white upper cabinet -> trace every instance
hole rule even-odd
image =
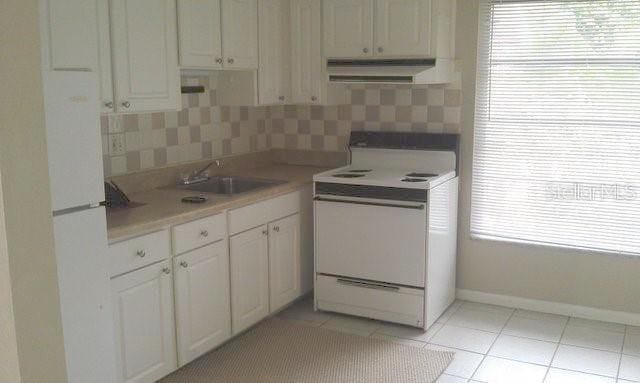
[[[289,23],[290,4],[289,0],[260,0],[259,5],[259,43],[260,47],[259,54],[259,104],[283,104],[290,101],[290,72]]]
[[[292,79],[291,83],[293,103],[313,103],[320,102],[320,97],[322,82],[321,27],[321,6],[318,0],[291,0],[291,73]]]
[[[227,241],[222,240],[212,244],[189,252],[174,259],[178,355],[179,365],[183,366],[229,339],[231,335],[230,291],[229,286],[229,259]]]
[[[373,0],[325,0],[323,9],[324,31],[324,55],[327,57],[359,57],[372,55],[373,39]]]
[[[258,0],[178,0],[178,29],[180,48],[180,64],[183,68],[206,69],[258,69]]]
[[[98,49],[96,43],[98,39],[98,28],[97,17],[98,7],[97,0],[40,0],[40,8],[42,35],[43,70],[84,70],[97,71],[99,67]]]
[[[301,251],[300,214],[295,215],[284,218],[269,224],[269,280],[270,302],[270,311],[274,312],[287,305],[300,296],[301,290],[301,279],[300,275],[301,269]]]
[[[224,56],[224,67],[244,69],[258,67],[258,11],[257,0],[222,0],[222,44]]]
[[[374,58],[395,57],[426,57],[451,58],[455,30],[454,19],[455,0],[324,0],[323,17],[324,58],[355,58],[370,57]]]
[[[101,109],[102,113],[111,113],[115,111],[112,64],[111,46],[110,29],[109,0],[97,0],[98,18],[98,42],[99,64],[100,95],[101,99]]]
[[[376,0],[375,44],[374,48],[376,56],[424,56],[430,54],[431,28],[431,18],[432,0]]]
[[[222,68],[221,12],[220,0],[178,0],[179,55],[181,66],[195,68]]]
[[[231,297],[232,317],[232,330],[235,335],[241,332],[262,319],[269,314],[269,288],[268,231],[267,226],[263,225],[231,237],[230,242]]]
[[[124,113],[132,113],[180,109],[180,86],[177,51],[176,6],[175,0],[111,0],[111,25],[112,49],[115,77],[116,109]]]

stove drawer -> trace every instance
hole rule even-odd
[[[411,203],[392,201],[351,200],[345,197],[338,199],[330,197],[316,197],[314,205],[315,209],[315,264],[317,273],[335,275],[346,275],[356,278],[424,288],[426,277],[427,216],[425,203]]]
[[[349,278],[322,275],[318,275],[315,287],[315,296],[318,309],[343,313],[418,327],[422,327],[424,322],[424,290],[411,288],[401,287]]]

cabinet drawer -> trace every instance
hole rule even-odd
[[[226,237],[226,219],[225,214],[219,214],[208,217],[176,226],[172,227],[173,251],[174,254],[181,254],[185,252],[220,240]]]
[[[392,286],[365,281],[331,276],[319,275],[315,287],[315,294],[317,306],[320,310],[333,311],[419,327],[423,327],[424,309],[424,290],[418,289]]]
[[[233,235],[247,230],[299,212],[301,204],[301,196],[299,190],[285,195],[229,211],[229,234]]]
[[[169,234],[167,230],[160,231],[128,240],[110,245],[108,250],[110,266],[110,274],[112,277],[156,262],[170,257],[170,241]]]

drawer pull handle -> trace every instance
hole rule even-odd
[[[396,292],[400,290],[400,288],[396,286],[386,284],[369,282],[360,281],[338,278],[337,281],[340,284],[350,286],[365,288],[380,290],[389,291],[394,291]]]
[[[136,253],[136,255],[140,257],[140,258],[144,258],[146,256],[146,252],[143,250],[138,250]]]
[[[166,267],[162,269],[162,272],[165,274],[169,274],[171,273],[171,269],[167,267]]]
[[[264,230],[263,229],[262,234],[266,236],[267,234],[268,236],[268,230]]]
[[[186,268],[188,267],[188,263],[186,261],[182,261],[181,263],[180,261],[180,266],[184,267],[182,268]]]
[[[200,233],[201,236],[206,238],[207,236],[208,238],[209,234],[207,230],[202,230]]]

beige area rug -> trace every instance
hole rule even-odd
[[[379,340],[340,333],[325,329],[297,324],[275,318],[267,321],[227,344],[195,361],[160,381],[160,383],[327,383],[434,383],[452,360],[455,353],[416,348]]]

